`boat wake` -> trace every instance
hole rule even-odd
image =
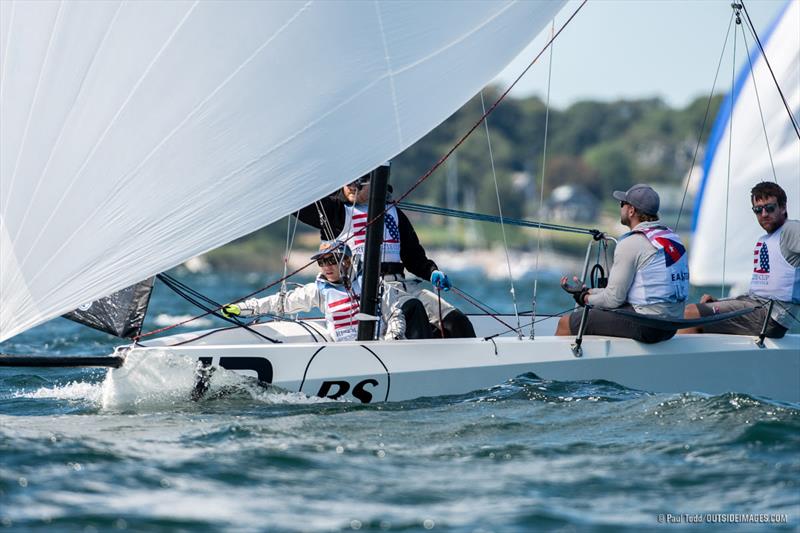
[[[303,393],[286,391],[277,387],[264,385],[253,378],[217,367],[208,380],[208,388],[200,398],[193,398],[192,394],[197,382],[197,361],[170,353],[151,350],[145,354],[131,354],[127,358],[124,366],[118,369],[109,369],[99,381],[85,380],[71,381],[65,384],[39,387],[34,390],[19,391],[12,396],[19,398],[49,399],[72,402],[80,402],[104,411],[115,412],[152,412],[164,410],[196,410],[219,400],[238,401],[260,404],[297,404],[302,405],[343,401],[307,396]]]

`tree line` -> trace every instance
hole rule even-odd
[[[722,96],[699,97],[682,109],[673,109],[658,98],[613,101],[580,101],[564,109],[548,108],[540,97],[506,98],[488,118],[491,159],[485,129],[482,124],[437,171],[408,197],[408,201],[497,214],[497,203],[492,167],[493,160],[504,216],[535,218],[539,195],[543,192],[546,199],[554,188],[564,184],[581,185],[601,201],[607,200],[608,192],[615,189],[622,190],[642,181],[653,185],[680,185],[689,172],[696,149],[700,148],[696,164],[702,163],[704,145],[721,102]],[[475,123],[483,114],[480,96],[476,96],[431,132],[392,160],[391,183],[396,195],[403,193],[438,161]],[[275,256],[275,246],[284,249],[287,225],[285,219],[209,254],[211,264],[225,269],[235,263],[242,267],[243,256]],[[499,96],[498,88],[484,90],[484,99],[487,105]],[[546,165],[542,169],[547,119],[547,144]],[[262,265],[253,257],[243,262],[251,266]],[[313,231],[300,224],[298,231]],[[701,131],[708,108],[708,121]]]

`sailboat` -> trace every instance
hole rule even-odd
[[[398,2],[308,2],[0,3],[2,158],[0,188],[0,342],[64,313],[78,313],[190,258],[264,226],[325,195],[398,154],[439,124],[488,83],[560,10],[564,2],[474,2],[469,4]],[[632,388],[655,392],[699,391],[714,394],[733,391],[790,402],[800,402],[800,356],[797,336],[757,340],[738,336],[679,336],[654,346],[613,337],[554,337],[555,317],[538,324],[536,338],[522,336],[483,316],[473,320],[478,337],[468,339],[326,342],[321,321],[276,321],[164,336],[119,347],[112,356],[88,358],[2,356],[0,364],[108,365],[121,379],[142,359],[164,355],[198,362],[199,390],[213,382],[213,368],[222,367],[291,391],[368,403],[461,393],[495,385],[526,372],[547,380],[610,380]]]

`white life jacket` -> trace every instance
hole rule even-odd
[[[686,250],[677,234],[665,226],[657,226],[644,229],[631,231],[626,237],[636,233],[642,233],[658,251],[648,265],[637,271],[627,296],[627,302],[636,305],[647,305],[659,303],[675,303],[687,301],[689,289],[689,271]]]
[[[337,342],[357,339],[358,322],[354,317],[359,311],[359,298],[361,290],[359,280],[354,280],[349,292],[343,284],[335,284],[328,281],[321,275],[317,277],[316,282],[323,308],[329,333],[332,339]]]
[[[345,204],[346,216],[344,227],[337,240],[347,242],[352,251],[354,256],[363,259],[366,235],[366,226],[369,219],[366,205],[349,205]],[[401,263],[400,250],[400,242],[399,219],[396,207],[392,204],[386,211],[384,218],[384,234],[381,249],[381,262],[390,263]]]
[[[754,249],[753,268],[750,287],[750,294],[769,299],[800,304],[800,269],[793,266],[785,259],[780,249],[780,237],[784,226],[770,234],[764,235],[758,239]]]

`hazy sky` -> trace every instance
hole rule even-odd
[[[672,106],[684,106],[697,96],[708,93],[711,89],[732,13],[731,0],[590,0],[555,41],[551,90],[551,104],[560,108],[582,99],[608,100],[659,96]],[[515,96],[540,95],[544,98],[546,91],[548,57],[545,53],[511,93]],[[746,6],[760,37],[781,11],[787,0],[745,0]],[[550,26],[495,81],[506,88],[541,49],[549,36]],[[733,48],[733,29],[728,41],[715,92],[728,92],[731,84]],[[558,15],[555,22],[557,30],[581,3],[576,0],[570,0]],[[736,62],[739,66],[746,59],[744,43],[739,29],[736,44]],[[747,32],[747,45],[754,45],[751,35]]]

